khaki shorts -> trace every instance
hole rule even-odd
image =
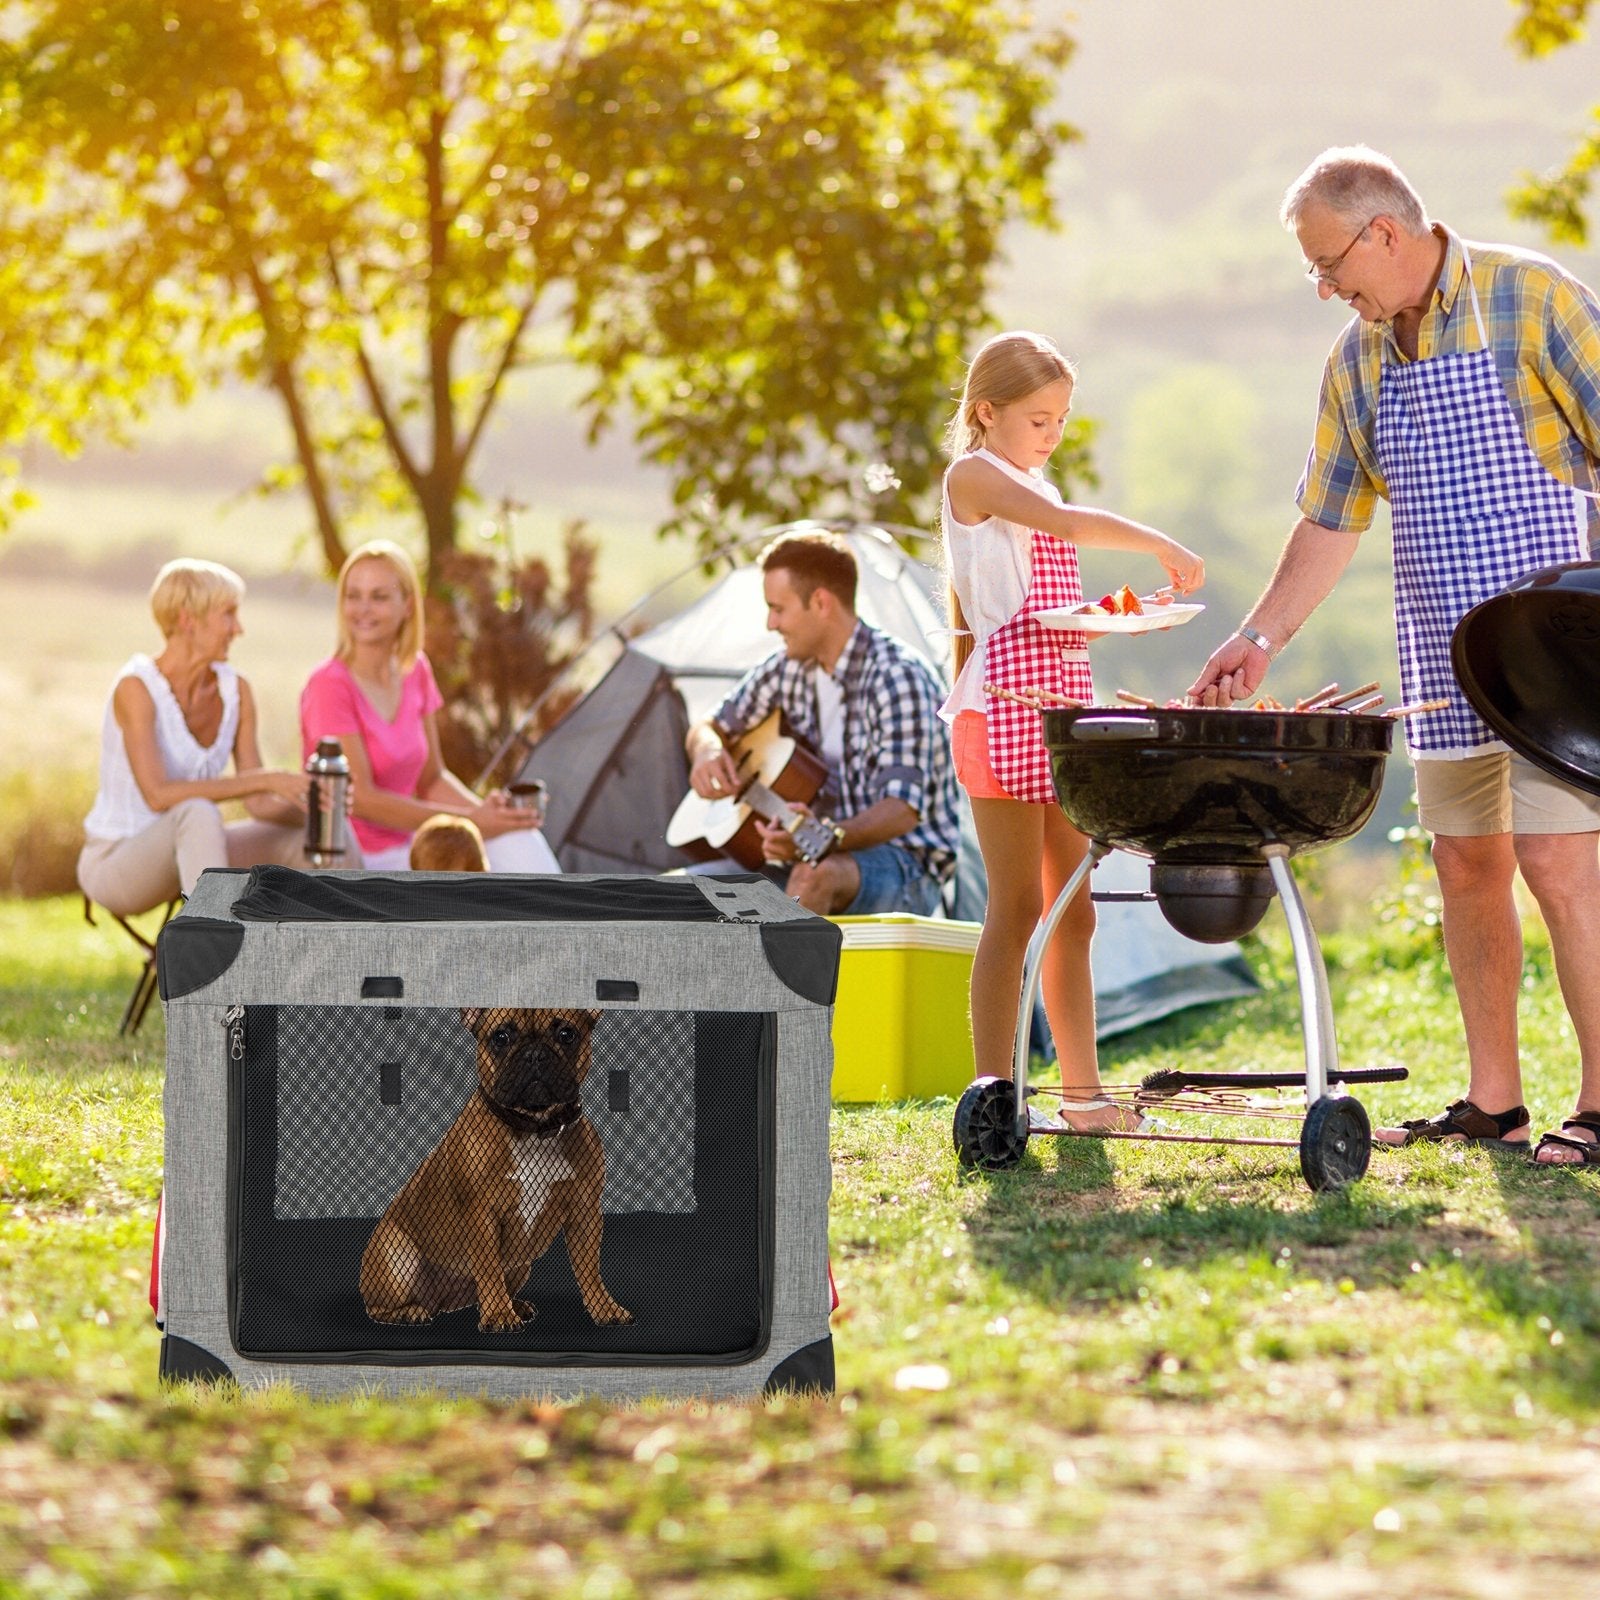
[[[1501,750],[1461,759],[1425,759],[1414,762],[1419,820],[1429,834],[1450,837],[1472,837],[1499,834],[1566,834],[1600,831],[1600,798],[1562,781],[1515,754]]]

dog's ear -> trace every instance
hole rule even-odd
[[[473,1007],[462,1007],[460,1013],[463,1024],[476,1036],[477,1028],[485,1014],[487,1008]]]

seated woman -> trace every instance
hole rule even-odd
[[[335,654],[314,670],[301,696],[302,744],[309,753],[320,737],[339,737],[350,762],[354,797],[353,827],[369,869],[408,870],[412,833],[430,817],[443,814],[469,818],[482,834],[491,871],[557,872],[561,869],[538,827],[538,814],[510,804],[503,789],[481,799],[443,765],[435,720],[443,701],[424,650],[420,585],[411,559],[399,546],[379,539],[353,550],[340,571],[337,590],[338,643]]]
[[[303,773],[263,768],[258,745],[256,709],[249,685],[226,660],[230,645],[243,632],[238,613],[246,586],[235,572],[209,561],[181,559],[163,565],[150,592],[151,609],[166,643],[158,657],[135,653],[118,674],[103,720],[99,790],[88,818],[76,874],[84,894],[116,915],[136,915],[191,889],[207,867],[238,867],[274,862],[305,868],[304,825],[309,780]],[[241,799],[251,819],[224,824],[218,802]]]

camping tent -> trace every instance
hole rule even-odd
[[[664,843],[667,824],[688,787],[684,740],[689,724],[708,715],[743,673],[774,650],[774,637],[765,630],[760,567],[746,560],[664,621],[626,641],[609,671],[528,754],[517,778],[543,780],[550,789],[544,833],[568,872],[662,872],[689,865],[689,857]],[[1100,1036],[1143,1025],[1191,1005],[1239,996],[1256,987],[1236,945],[1200,945],[1171,930],[1153,903],[1119,902],[1100,905],[1093,961]],[[826,526],[847,541],[859,564],[857,611],[864,620],[911,643],[944,675],[949,655],[936,572],[907,554],[888,529],[876,525],[805,523],[772,529],[736,548],[748,555],[779,533]],[[984,902],[984,878],[969,815],[965,815],[952,915],[978,921]],[[1143,889],[1149,880],[1143,863],[1114,851],[1095,872],[1096,889]]]

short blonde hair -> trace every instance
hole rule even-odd
[[[150,591],[149,600],[153,617],[164,638],[170,638],[177,628],[183,613],[187,612],[198,621],[206,618],[221,604],[242,602],[246,586],[238,574],[228,567],[201,559],[179,558],[168,562],[160,569]]]
[[[487,856],[481,831],[470,818],[441,813],[427,819],[414,833],[409,852],[409,866],[415,871],[489,871]]]
[[[1412,237],[1423,238],[1430,232],[1430,222],[1420,196],[1391,158],[1365,145],[1330,148],[1322,152],[1288,188],[1280,208],[1280,220],[1286,229],[1295,231],[1308,205],[1322,205],[1351,227],[1363,226],[1381,215],[1390,216]]]
[[[370,560],[385,561],[395,573],[409,602],[409,613],[402,623],[397,644],[397,653],[402,669],[409,669],[423,649],[424,629],[420,583],[415,564],[404,549],[391,541],[379,539],[364,543],[349,554],[339,571],[336,596],[337,620],[337,656],[346,662],[352,657],[354,647],[345,622],[343,610],[350,573],[359,562]]]
[[[968,369],[960,402],[946,429],[945,444],[952,460],[981,447],[985,432],[977,420],[976,407],[984,401],[996,406],[1011,404],[1056,381],[1063,380],[1073,387],[1077,375],[1075,366],[1048,337],[1027,332],[1013,331],[995,335],[979,349]]]

